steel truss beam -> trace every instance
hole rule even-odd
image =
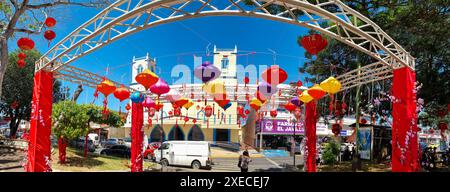
[[[68,35],[43,55],[36,65],[36,71],[43,69],[51,71],[57,71],[83,56],[112,42],[137,32],[159,25],[176,21],[207,16],[241,16],[261,18],[288,23],[313,29],[342,42],[377,59],[381,65],[369,65],[375,67],[382,67],[381,71],[386,71],[405,66],[415,70],[415,59],[378,26],[370,20],[338,0],[323,0],[312,3],[305,0],[251,0],[253,5],[247,5],[241,0],[128,0],[118,0]],[[348,77],[352,75],[348,73],[340,78],[346,83],[343,88],[350,88],[365,82],[364,76]],[[269,6],[278,6],[281,10],[272,12],[265,8]],[[371,67],[367,67],[360,70],[376,70]],[[369,71],[362,71],[363,74],[373,74]],[[377,76],[373,76],[370,81],[375,81]],[[302,12],[302,17],[296,14]],[[329,23],[325,28],[323,23]],[[64,77],[71,78],[68,74]]]
[[[336,78],[341,82],[342,86],[341,92],[342,91],[346,90],[357,86],[373,82],[391,78],[393,77],[392,69],[389,67],[380,62],[377,62],[372,64],[364,66],[359,69],[356,69],[339,76]]]
[[[104,77],[101,76],[87,71],[82,69],[78,68],[68,65],[61,67],[60,70],[56,71],[55,74],[55,78],[56,78],[78,84],[96,89],[97,85],[101,82],[103,81]],[[135,89],[125,86],[128,90],[132,92],[136,91]],[[113,83],[117,86],[120,86],[121,84],[117,82],[110,80]]]

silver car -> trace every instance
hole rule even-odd
[[[119,139],[115,138],[111,138],[107,140],[102,144],[103,148],[109,148],[115,145],[118,145],[119,143]]]

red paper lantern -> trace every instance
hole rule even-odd
[[[189,118],[188,117],[184,117],[184,121],[185,123],[189,121]]]
[[[270,112],[270,116],[273,118],[277,117],[277,110],[271,110]]]
[[[245,114],[247,115],[251,112],[248,110],[249,109],[245,110]]]
[[[195,125],[197,121],[198,120],[194,119],[192,121]]]
[[[240,105],[238,105],[237,108],[237,112],[238,116],[242,117],[243,115],[244,117],[244,107]]]
[[[446,116],[448,111],[447,109],[447,111],[442,109],[443,110],[439,110],[438,112],[438,116],[442,118]]]
[[[208,105],[204,108],[205,116],[209,118],[212,114],[212,107],[209,105]]]
[[[367,120],[363,118],[360,120],[361,125],[362,124],[366,124],[367,122]]]
[[[24,60],[26,58],[26,54],[22,52],[18,54],[18,57],[20,60]]]
[[[181,115],[181,108],[179,107],[175,108],[174,109],[174,114],[173,112],[174,116],[178,116],[177,117]]]
[[[249,80],[250,82],[249,77],[244,77],[244,83],[245,85],[249,84]]]
[[[209,118],[212,114],[213,109],[212,108],[210,105],[208,105],[204,108],[205,115],[208,119],[207,122],[207,128],[209,128]]]
[[[13,101],[15,102],[11,103],[10,107],[13,109],[16,109],[18,106],[18,102],[17,101]]]
[[[438,125],[438,127],[441,131],[442,132],[448,129],[448,127],[447,123],[443,122],[440,122]]]
[[[53,17],[50,17],[46,18],[45,22],[44,22],[46,26],[50,28],[56,25],[56,19],[52,18]]]
[[[128,89],[127,89],[122,85],[114,91],[114,97],[118,99],[121,103],[124,100],[129,98],[130,97],[130,93]]]
[[[162,109],[164,105],[162,104],[164,103],[157,102],[156,101],[155,106],[156,111],[160,111],[161,107]]]
[[[131,108],[130,104],[128,103],[125,108],[126,108],[126,109],[128,112]]]
[[[19,68],[23,68],[27,65],[26,64],[25,60],[21,59],[17,61],[17,64]]]
[[[432,129],[429,129],[429,133],[432,134],[434,133],[434,129],[430,128]]]
[[[262,73],[262,76],[263,80],[272,85],[277,85],[282,83],[286,81],[287,77],[288,77],[286,72],[277,65],[274,65],[267,69]],[[276,79],[271,79],[274,78]]]
[[[149,108],[148,111],[149,118],[150,117],[154,117],[156,109],[155,111],[155,108],[151,107],[153,108]]]
[[[20,38],[17,42],[18,47],[23,50],[29,50],[33,49],[35,45],[34,41],[29,38],[23,37],[24,38]]]
[[[336,123],[334,124],[332,124],[332,131],[335,136],[338,136],[340,133],[342,129],[341,125]]]
[[[308,53],[312,55],[316,55],[326,47],[328,43],[326,39],[324,38],[319,34],[311,34],[313,35],[306,36],[302,38],[300,43],[305,49]]]
[[[297,87],[301,87],[303,85],[302,81],[298,80],[300,81],[297,81],[296,85],[297,83]]]
[[[48,41],[52,41],[56,36],[56,33],[55,32],[51,30],[48,30],[44,32],[44,38],[48,40]]]
[[[247,93],[246,92],[245,98],[248,102],[250,99],[250,95]]]
[[[286,105],[285,103],[285,109],[289,111],[290,112],[294,111],[296,108],[296,106],[290,102],[289,101]]]

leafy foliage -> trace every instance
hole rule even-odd
[[[16,132],[21,120],[29,120],[31,111],[31,105],[34,77],[34,63],[42,56],[37,50],[25,51],[24,52],[27,56],[25,60],[27,65],[23,68],[19,68],[17,64],[19,51],[17,50],[10,54],[8,65],[4,79],[2,88],[3,92],[0,102],[0,112],[11,119],[10,127],[11,129],[11,135],[15,135]],[[60,99],[57,95],[61,95],[60,90],[61,83],[58,81],[54,81],[53,88],[54,101],[58,101]],[[12,107],[13,103],[17,103],[17,107],[15,109]]]
[[[340,148],[338,144],[334,141],[330,141],[326,146],[323,153],[322,157],[324,161],[324,164],[328,165],[333,164],[335,164],[337,161],[337,157],[340,153]]]
[[[53,105],[52,113],[52,120],[54,123],[53,132],[57,138],[62,136],[67,139],[74,139],[87,134],[89,130],[87,124],[90,117],[87,113],[87,106],[79,105],[71,101],[63,101]]]
[[[58,137],[62,136],[67,139],[74,139],[86,135],[90,130],[90,123],[105,124],[114,127],[118,127],[123,126],[124,122],[118,112],[109,112],[107,118],[103,118],[102,112],[103,108],[92,104],[77,104],[72,101],[62,101],[53,106],[52,117],[54,124],[53,129],[53,133]]]

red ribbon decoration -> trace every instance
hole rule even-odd
[[[317,138],[316,133],[316,122],[317,118],[316,109],[316,104],[314,100],[306,104],[305,124],[306,130],[305,129],[307,140],[307,159],[306,164],[307,168],[307,172],[316,172],[316,142]]]
[[[392,172],[412,172],[420,170],[420,166],[418,154],[418,144],[416,103],[416,94],[414,93],[416,77],[414,71],[406,67],[398,69],[394,70],[393,82],[392,88],[393,96],[400,102],[393,102],[393,106],[392,115],[393,119],[392,132]],[[404,158],[402,158],[402,148],[407,150],[403,153]],[[409,138],[407,143],[406,140],[407,136]]]
[[[51,157],[50,132],[51,134],[51,124],[52,104],[53,96],[52,92],[53,88],[53,73],[41,70],[34,75],[34,83],[32,103],[32,110],[30,120],[30,139],[28,147],[28,161],[26,167],[27,172],[40,172],[51,171],[51,167],[49,167],[48,161]]]
[[[143,128],[143,104],[141,103],[132,103],[132,117],[131,134],[132,138],[131,149],[131,172],[142,172],[143,170],[143,135],[144,137]]]

